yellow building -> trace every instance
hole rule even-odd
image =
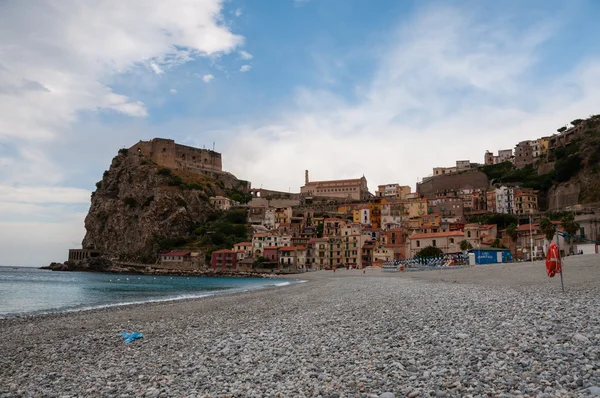
[[[516,215],[525,215],[537,213],[538,209],[538,191],[531,189],[523,188],[519,188],[514,190],[514,206]]]
[[[368,207],[369,209],[370,215],[370,221],[372,228],[376,229],[381,227],[381,206],[382,206],[380,202],[370,202]]]
[[[405,203],[405,214],[407,214],[409,218],[417,218],[427,213],[427,199],[423,198],[424,199],[418,198],[410,199]]]
[[[540,156],[547,155],[549,144],[549,137],[543,137],[538,139],[539,147],[539,152]]]
[[[419,217],[419,226],[423,234],[424,233],[435,233],[439,231],[441,222],[441,218],[440,214],[428,214]]]

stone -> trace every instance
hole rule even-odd
[[[579,333],[578,333],[573,336],[573,340],[584,343],[588,343],[590,342],[589,338]]]
[[[391,392],[385,392],[381,394],[380,393],[379,398],[395,398],[395,394]]]
[[[456,336],[458,339],[465,339],[469,338],[469,335],[464,333],[457,333]]]

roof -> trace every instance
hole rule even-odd
[[[242,242],[234,244],[234,246],[252,246],[252,242]]]
[[[235,253],[231,250],[227,249],[220,249],[222,250],[214,251],[213,254],[218,253]]]
[[[306,250],[306,247],[302,246],[298,246],[295,248],[299,251],[303,251]]]
[[[175,251],[171,252],[163,253],[162,256],[184,256],[191,255],[191,252],[187,251]]]
[[[267,246],[262,249],[267,250],[275,250],[280,249],[279,247],[275,246]]]
[[[292,246],[289,246],[285,247],[280,247],[279,250],[282,251],[290,251],[297,250],[297,247]]]
[[[355,179],[333,180],[313,181],[309,181],[305,186],[316,184],[320,184],[327,185],[333,183],[357,183],[361,182],[364,177]]]
[[[460,231],[451,231],[447,232],[428,233],[420,234],[414,234],[408,237],[410,239],[424,239],[428,238],[445,237],[464,237],[464,232]]]

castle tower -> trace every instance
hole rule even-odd
[[[309,174],[308,170],[305,170],[305,185],[308,185],[309,181]]]

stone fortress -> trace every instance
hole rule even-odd
[[[251,188],[250,183],[242,180],[238,180],[233,174],[223,171],[221,154],[212,150],[206,149],[201,149],[175,143],[174,139],[154,138],[148,141],[140,141],[134,145],[129,149],[129,153],[135,153],[150,159],[159,166],[176,170],[195,172],[223,182],[226,188],[232,188],[248,192]]]
[[[159,138],[154,138],[149,141],[140,141],[129,149],[129,153],[137,153],[149,158],[154,162],[160,166],[177,170],[188,170],[196,172],[200,172],[208,170],[213,171],[222,172],[222,161],[221,154],[211,150],[205,149],[200,149],[179,144],[176,144],[174,140]]]

